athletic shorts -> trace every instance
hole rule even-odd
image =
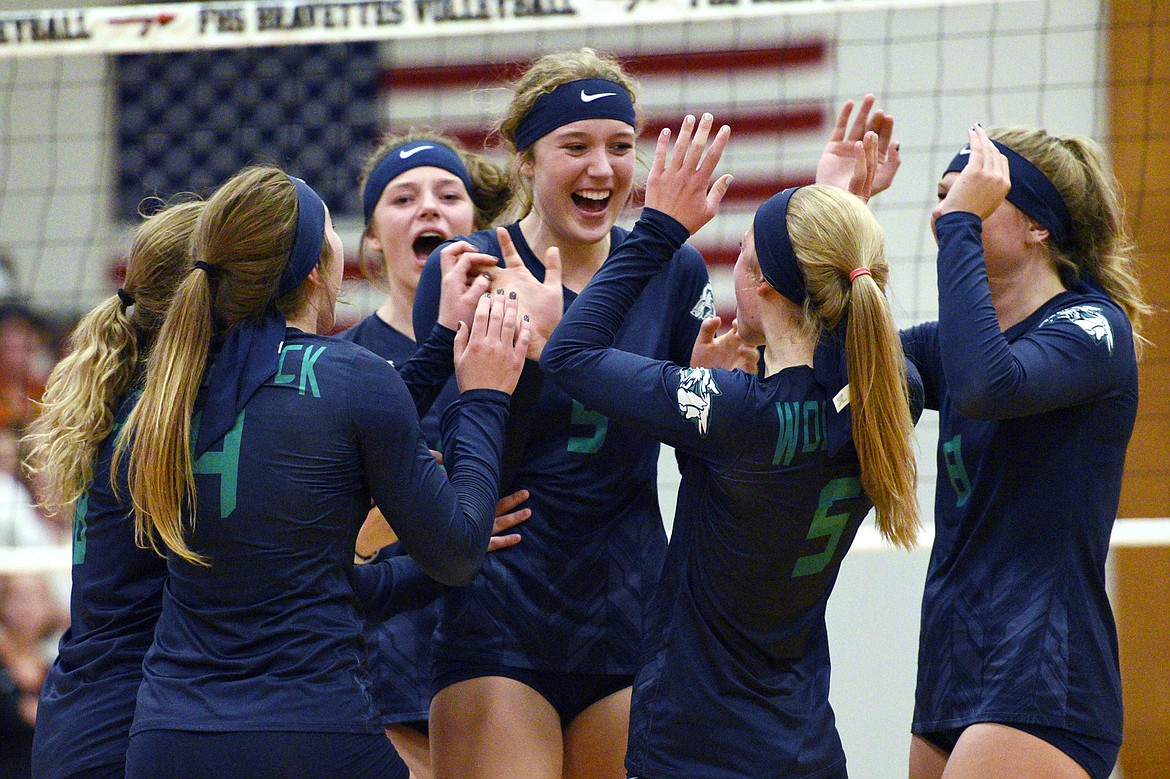
[[[370,734],[269,731],[239,732],[213,732],[166,730],[149,730],[132,735],[127,754],[126,779],[287,779],[335,779],[407,779],[410,772],[383,733]]]
[[[1023,723],[1004,722],[999,724],[1011,727],[1034,736],[1050,744],[1066,754],[1081,766],[1092,779],[1109,779],[1119,755],[1120,744],[1110,740],[1088,736],[1059,728]],[[952,752],[965,727],[916,734],[947,753]]]
[[[514,679],[533,689],[550,703],[556,711],[562,723],[562,728],[566,727],[582,712],[595,703],[625,688],[632,686],[634,676],[621,674],[594,674],[548,671],[482,663],[461,663],[436,660],[435,690],[441,690],[448,686],[471,679],[493,676]]]

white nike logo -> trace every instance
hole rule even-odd
[[[425,145],[406,150],[400,151],[399,155],[401,159],[406,159],[415,154],[422,151],[435,148],[433,145]]]
[[[609,96],[616,96],[616,93],[607,93],[587,94],[584,89],[582,89],[580,95],[581,102],[588,103],[601,98]]]
[[[959,153],[959,155],[968,155],[971,153],[969,148],[963,148]]]

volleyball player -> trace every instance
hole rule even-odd
[[[1147,313],[1134,272],[1133,246],[1126,233],[1119,189],[1098,146],[1084,137],[1058,138],[1040,130],[1018,128],[986,131],[977,125],[940,180],[933,224],[938,240],[939,319],[904,332],[904,346],[923,374],[928,406],[941,416],[935,513],[936,531],[924,595],[910,769],[911,779],[939,777],[1109,777],[1122,739],[1122,706],[1116,631],[1106,591],[1105,562],[1119,499],[1124,459],[1138,403],[1137,353],[1142,315]]]
[[[646,602],[662,563],[666,540],[657,500],[657,441],[575,400],[545,381],[532,414],[534,419],[516,478],[504,489],[527,488],[531,512],[521,544],[491,556],[470,586],[446,595],[435,646],[436,691],[431,710],[431,741],[436,775],[452,777],[623,777],[630,688],[639,660]],[[616,63],[586,49],[542,56],[518,82],[499,129],[518,173],[517,222],[466,238],[480,251],[500,257],[519,255],[494,277],[493,285],[520,285],[535,328],[530,357],[535,357],[563,311],[628,233],[614,224],[629,198],[633,182],[637,131],[636,84]],[[653,281],[635,306],[620,343],[631,351],[688,365],[703,321],[714,313],[703,260],[692,247],[681,247],[676,261]],[[433,254],[422,274],[415,310],[415,332],[427,332],[435,319],[439,272],[438,258]]]
[[[342,273],[342,248],[324,204],[308,185],[270,166],[245,169],[223,185],[208,201],[192,242],[193,268],[179,286],[148,363],[142,396],[118,439],[129,444],[129,480],[140,535],[168,552],[167,584],[153,643],[146,656],[127,759],[127,776],[268,777],[382,776],[390,769],[394,751],[377,722],[368,690],[352,561],[355,537],[371,503],[395,507],[391,521],[405,548],[427,574],[447,584],[465,584],[477,571],[491,534],[506,409],[527,349],[528,325],[517,318],[517,301],[500,294],[480,297],[474,317],[461,318],[453,354],[461,388],[459,428],[446,430],[453,452],[450,483],[422,440],[412,399],[398,374],[386,361],[351,343],[327,337]]]
[[[363,231],[359,253],[367,277],[384,281],[387,295],[377,310],[341,335],[397,365],[403,366],[416,349],[412,312],[419,276],[430,253],[447,239],[491,226],[507,205],[512,191],[503,170],[481,156],[459,149],[451,139],[430,130],[384,137],[365,163],[362,180]],[[428,725],[431,690],[431,637],[438,619],[440,590],[436,585],[434,602],[427,606],[403,611],[369,627],[366,633],[373,697],[388,736],[416,779],[431,778]],[[370,559],[394,539],[380,511],[374,509],[358,536],[358,556]],[[510,519],[527,518],[527,508],[508,516],[528,495],[522,491],[501,501],[500,512]],[[427,443],[438,448],[438,414],[426,414],[421,421]],[[382,559],[405,552],[395,543],[378,555]],[[503,547],[520,539],[512,534],[492,539]],[[455,394],[454,389],[437,401],[440,407],[448,406]],[[479,266],[469,264],[479,255],[463,252],[468,258],[468,272],[478,272]],[[491,266],[495,258],[482,257]]]
[[[41,777],[124,777],[128,739],[145,652],[150,645],[161,606],[166,561],[153,551],[137,546],[124,469],[118,473],[118,489],[114,488],[110,465],[115,435],[136,400],[135,386],[174,290],[190,266],[188,242],[203,205],[199,201],[173,205],[147,218],[137,230],[126,265],[125,286],[83,318],[70,337],[70,353],[56,366],[47,384],[42,412],[29,430],[30,461],[48,490],[45,499],[55,507],[74,512],[70,626],[59,642],[58,653],[41,692],[33,748],[34,775]]]
[[[724,126],[706,149],[713,118],[708,113],[697,123],[687,116],[668,160],[669,130],[660,135],[646,191],[646,208],[632,233],[582,292],[545,348],[541,365],[565,392],[614,419],[632,425],[687,453],[672,538],[651,610],[644,659],[633,693],[627,770],[637,777],[845,777],[845,759],[830,706],[825,606],[845,554],[865,514],[875,506],[878,526],[888,539],[905,548],[913,544],[918,525],[906,365],[883,291],[887,271],[883,232],[862,201],[840,189],[819,185],[784,190],[760,207],[745,237],[734,273],[739,331],[747,343],[764,347],[764,375],[685,367],[627,352],[619,346],[631,305],[685,241],[714,215],[731,177],[710,181],[730,132]]]

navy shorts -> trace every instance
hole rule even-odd
[[[65,779],[124,779],[125,775],[125,762],[119,762],[101,766],[93,767],[76,772],[68,775]]]
[[[407,779],[409,771],[383,733],[370,734],[269,731],[243,732],[211,732],[168,730],[150,730],[131,735],[126,764],[126,779],[223,779],[331,779],[342,776],[352,779]]]
[[[1110,779],[1119,754],[1120,744],[1106,739],[1093,737],[1059,728],[1023,723],[1002,722],[994,724],[1003,724],[1034,736],[1050,744],[1066,754],[1081,766],[1092,779]],[[965,727],[916,734],[949,754],[954,748]]]
[[[514,679],[533,689],[550,703],[557,712],[563,727],[567,727],[580,713],[595,703],[625,688],[632,686],[634,675],[614,674],[595,674],[549,671],[480,663],[458,663],[441,661],[436,658],[435,690],[441,690],[448,686],[471,679],[493,676]]]

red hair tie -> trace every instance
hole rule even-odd
[[[871,271],[868,267],[863,266],[853,270],[849,274],[849,280],[851,283],[860,276],[864,275],[868,275],[872,276]]]

